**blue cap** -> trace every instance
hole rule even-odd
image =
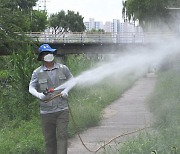
[[[40,46],[38,51],[39,53],[44,52],[52,52],[52,53],[57,50],[52,48],[48,45],[50,44],[44,44]]]
[[[57,50],[52,48],[48,45],[50,44],[44,44],[40,46],[38,50],[39,55],[38,56],[38,60],[41,60],[41,53],[44,52],[48,52],[53,53]]]

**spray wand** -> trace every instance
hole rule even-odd
[[[59,93],[46,100],[44,100],[44,103],[48,103],[50,101],[58,97],[61,97],[62,95],[63,94]],[[52,93],[56,90],[52,88],[48,88],[50,89],[47,89],[42,93],[47,96],[49,93]]]
[[[46,89],[43,93],[45,94],[43,95],[48,95],[49,93],[53,93],[55,91],[66,89],[67,92],[73,88],[76,84],[76,82],[74,78],[70,79],[72,80],[69,80],[63,84],[55,88],[56,89],[52,88]],[[46,100],[44,100],[44,103],[47,103],[52,100],[58,97],[61,97],[62,95],[62,93],[60,92],[50,98]]]

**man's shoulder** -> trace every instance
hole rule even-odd
[[[67,66],[63,64],[59,63],[56,63],[56,65],[60,68],[67,68]]]
[[[40,66],[33,71],[34,73],[38,73],[42,70],[42,66]]]

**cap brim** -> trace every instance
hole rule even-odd
[[[41,52],[51,52],[52,53],[56,51],[56,49],[45,49]]]

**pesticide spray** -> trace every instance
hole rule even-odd
[[[95,68],[86,71],[81,73],[80,75],[68,81],[62,85],[56,88],[55,90],[63,89],[68,87],[70,90],[73,86],[77,85],[82,86],[90,86],[96,84],[102,80],[106,77],[118,74],[122,77],[124,77],[128,74],[132,72],[136,74],[142,74],[147,73],[149,66],[150,68],[153,64],[154,65],[158,68],[165,61],[167,57],[175,55],[179,53],[180,53],[180,43],[179,45],[180,40],[179,39],[175,39],[168,42],[163,42],[159,39],[159,43],[154,43],[154,45],[150,47],[142,47],[135,50],[131,49],[122,54],[111,56],[110,60],[107,62]]]
[[[139,49],[135,51],[131,50],[125,53],[115,57],[116,58],[111,58],[111,60],[106,63],[95,68],[84,72],[78,76],[68,81],[54,90],[57,90],[66,88],[70,89],[74,87],[75,85],[84,86],[90,86],[95,84],[99,82],[105,78],[106,77],[117,74],[125,77],[128,73],[133,72],[137,73],[135,74],[140,74],[147,73],[148,68],[154,64],[158,67],[165,61],[167,57],[174,56],[175,56],[180,53],[180,45],[178,44],[179,40],[177,38],[175,41],[171,40],[171,42],[166,42],[159,44],[154,44],[156,45],[150,48],[139,48]],[[106,146],[119,137],[127,135],[141,131],[149,127],[144,127],[146,128],[136,130],[132,132],[125,133],[113,138],[108,142],[95,150],[94,151],[88,148],[84,143],[79,133],[77,133],[80,140],[84,147],[90,152],[95,152],[95,153]],[[75,121],[71,111],[70,105],[69,108],[75,130],[77,129]]]

